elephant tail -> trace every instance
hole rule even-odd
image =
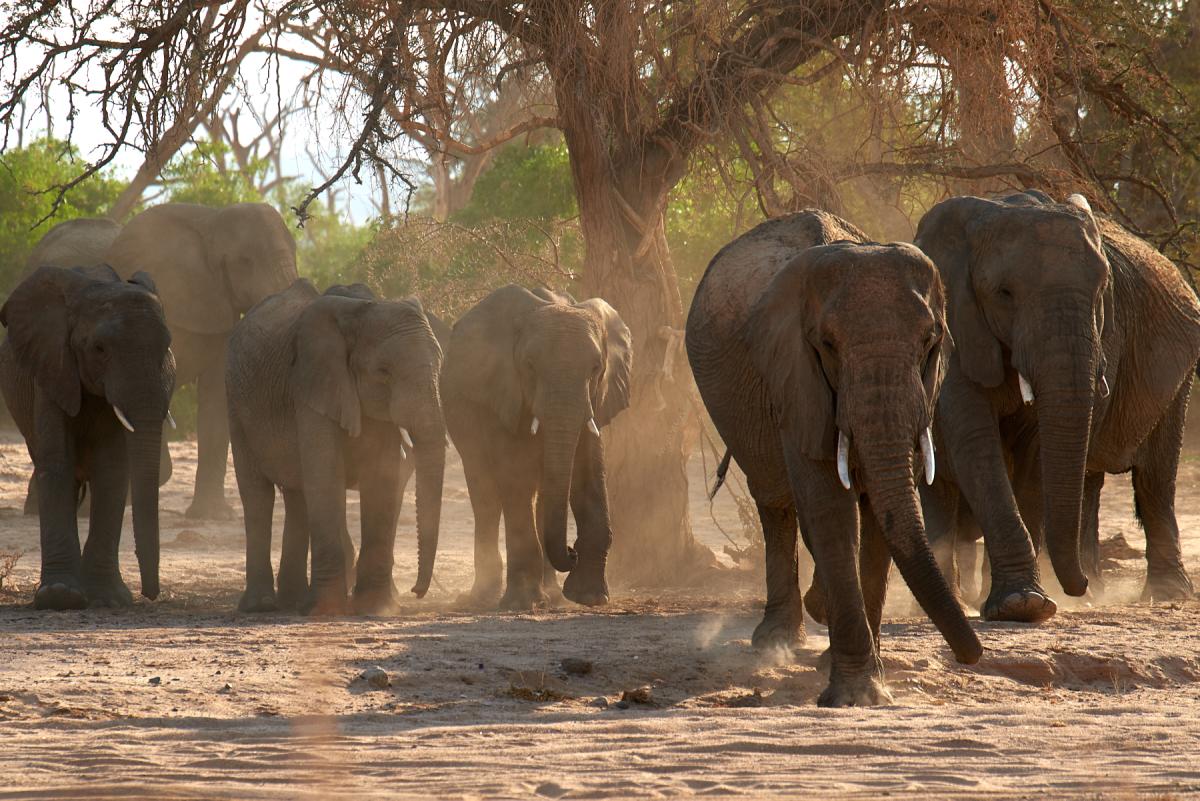
[[[725,482],[731,459],[731,451],[727,449],[717,468],[716,475],[716,480],[708,496],[710,503],[713,499]]]

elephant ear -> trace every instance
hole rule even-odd
[[[282,216],[270,205],[262,203],[238,203],[218,209],[205,232],[209,256],[209,267],[217,281],[223,282],[235,315],[244,313],[264,298],[288,287],[298,278],[295,241]],[[371,291],[361,284],[348,287],[355,297],[364,288],[369,295]]]
[[[602,299],[594,298],[577,305],[593,314],[600,323],[605,333],[605,363],[598,394],[593,400],[594,417],[599,427],[608,424],[616,415],[629,406],[633,349],[630,331],[614,308]]]
[[[353,438],[361,433],[361,409],[358,394],[349,363],[352,346],[347,334],[353,332],[353,318],[368,302],[356,299],[334,296],[322,296],[309,305],[301,314],[297,324],[291,373],[292,386],[296,402],[305,404],[322,415],[335,421]]]
[[[820,357],[808,339],[805,315],[811,289],[810,251],[795,259],[775,276],[752,306],[741,336],[750,353],[751,362],[762,380],[779,427],[794,437],[804,455],[811,459],[826,460],[834,458],[836,446],[836,429],[833,393],[820,362]]]
[[[193,204],[171,203],[148,208],[131,219],[114,241],[107,254],[107,261],[124,279],[131,279],[137,271],[145,271],[153,276],[157,294],[162,302],[165,316],[171,326],[200,334],[215,334],[231,331],[238,318],[225,277],[211,266],[204,230],[216,213],[215,209]]]
[[[515,363],[515,349],[523,318],[530,312],[547,304],[547,300],[519,286],[509,285],[493,292],[469,311],[456,323],[451,336],[441,380],[444,397],[466,401],[491,410],[508,430],[517,433],[524,407],[524,398]]]
[[[994,202],[972,197],[960,197],[941,202],[933,207],[920,221],[914,243],[936,264],[946,287],[948,320],[958,362],[966,376],[971,380],[985,387],[996,387],[1003,381],[1005,373],[1000,343],[990,330],[977,301],[971,274],[972,253],[970,228],[997,206]]]
[[[56,267],[40,267],[18,285],[0,310],[0,321],[8,330],[8,338],[19,365],[33,376],[36,385],[70,416],[78,415],[81,403],[80,381],[76,359],[70,345],[72,320],[71,305],[79,292],[94,281],[81,273]]]

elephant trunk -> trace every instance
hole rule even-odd
[[[411,590],[419,599],[426,594],[432,580],[439,535],[446,451],[446,429],[438,406],[433,406],[437,411],[427,414],[427,419],[410,433],[414,441],[416,468],[416,499],[418,546],[418,573],[416,582]]]
[[[558,572],[570,572],[578,562],[578,555],[567,543],[567,514],[575,453],[581,434],[583,423],[572,416],[556,415],[556,419],[548,420],[543,423],[543,461],[539,505],[542,512],[542,519],[538,521],[549,562]]]
[[[159,504],[160,452],[162,440],[162,419],[142,419],[133,421],[135,430],[126,435],[129,459],[135,548],[141,576],[141,594],[153,601],[160,593],[159,575],[160,547]]]
[[[973,664],[980,658],[982,647],[937,564],[926,538],[913,471],[916,434],[893,432],[890,441],[882,441],[868,435],[859,435],[856,447],[864,479],[865,488],[878,525],[898,569],[924,611],[942,634],[960,663]]]
[[[1046,546],[1057,577],[1065,592],[1073,596],[1084,595],[1089,582],[1082,569],[1079,549],[1082,502],[1094,396],[1096,352],[1094,341],[1063,337],[1044,344],[1044,352],[1055,356],[1041,360],[1032,383],[1038,423],[1044,504],[1044,531]]]

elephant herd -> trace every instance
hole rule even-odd
[[[461,455],[474,517],[475,584],[459,600],[474,607],[528,610],[560,596],[587,606],[607,603],[606,560],[612,541],[602,429],[630,404],[632,352],[630,331],[607,302],[512,286],[494,291],[449,328],[414,300],[381,300],[362,284],[319,291],[296,274],[294,244],[278,214],[258,203],[216,209],[170,203],[144,211],[122,228],[98,219],[62,223],[45,236],[0,314],[9,334],[0,352],[0,386],[36,465],[30,496],[39,511],[43,562],[33,605],[47,610],[130,604],[116,555],[129,493],[143,596],[159,594],[158,487],[169,473],[162,433],[175,383],[198,382],[200,461],[191,516],[228,515],[222,491],[226,443],[231,443],[246,532],[245,612],[291,609],[313,614],[381,614],[398,608],[392,552],[403,488],[415,472],[418,564],[414,595],[424,596],[434,575],[447,442]],[[991,199],[959,197],[940,202],[921,219],[914,244],[875,244],[853,224],[813,209],[764,222],[717,252],[697,287],[684,339],[700,396],[757,504],[765,541],[767,601],[752,641],[756,649],[789,648],[803,640],[803,611],[830,627],[830,680],[818,703],[835,706],[885,703],[878,636],[892,561],[959,661],[973,664],[983,651],[959,600],[958,544],[984,537],[989,575],[980,607],[983,619],[1038,622],[1057,610],[1039,575],[1037,552],[1044,547],[1064,592],[1082,596],[1098,580],[1098,505],[1104,474],[1132,471],[1137,511],[1147,536],[1147,599],[1190,597],[1174,511],[1175,482],[1187,401],[1200,352],[1200,303],[1186,273],[1073,194],[1062,204],[1034,190]],[[361,551],[356,555],[346,524],[346,490],[361,492]],[[279,572],[271,565],[272,519],[277,489],[285,509]],[[814,580],[806,593],[800,588],[798,533],[815,561]],[[88,498],[91,530],[81,551],[75,511]],[[568,545],[568,509],[576,521],[577,539]],[[505,523],[506,560],[499,553],[500,517]]]

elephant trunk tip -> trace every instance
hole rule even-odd
[[[431,581],[428,579],[418,579],[417,583],[411,588],[411,592],[416,598],[420,599],[425,597],[429,590]]]
[[[142,578],[141,595],[152,601],[157,599],[160,593],[160,585],[157,573],[157,569],[155,569],[152,575],[147,575],[147,571],[143,571]]]
[[[569,572],[574,569],[578,562],[578,555],[575,549],[569,546],[561,547],[547,547],[547,557],[552,566],[559,572]]]
[[[980,659],[983,652],[983,646],[975,633],[972,629],[967,636],[963,636],[952,646],[957,663],[967,665],[975,665]]]

